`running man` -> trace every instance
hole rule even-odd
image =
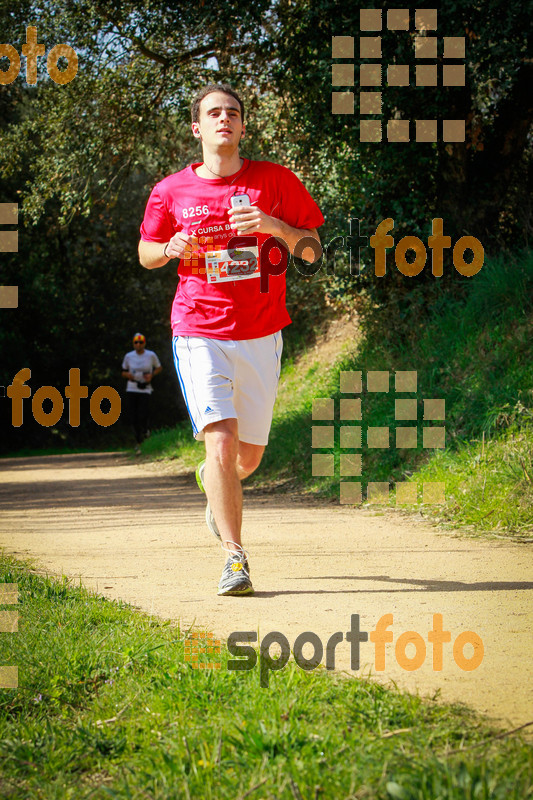
[[[285,280],[286,248],[311,263],[322,253],[316,228],[324,222],[323,215],[299,179],[289,169],[267,161],[253,161],[239,156],[239,144],[245,133],[243,101],[228,84],[213,84],[204,88],[192,102],[192,134],[202,144],[203,162],[195,163],[159,182],[150,194],[141,228],[139,259],[146,269],[160,268],[177,257],[179,281],[171,313],[175,364],[196,440],[205,440],[205,461],[198,466],[197,481],[207,495],[206,523],[221,543],[228,556],[217,591],[220,596],[253,594],[246,551],[241,547],[242,481],[258,467],[267,444],[280,371],[282,329],[291,322],[285,303]]]

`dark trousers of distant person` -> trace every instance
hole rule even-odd
[[[127,391],[126,396],[127,410],[129,422],[133,427],[135,432],[136,442],[140,445],[147,435],[149,418],[150,403],[151,395],[139,392]]]

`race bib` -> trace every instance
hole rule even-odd
[[[242,280],[251,278],[260,277],[260,271],[258,257],[258,246],[247,246],[240,248],[236,248],[232,249],[232,259],[227,250],[209,250],[205,252],[205,262],[207,279],[208,283],[216,283],[230,281]],[[243,260],[239,260],[239,254],[246,255]]]

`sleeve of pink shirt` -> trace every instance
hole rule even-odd
[[[274,215],[293,227],[309,229],[316,228],[323,224],[324,218],[318,206],[297,176],[290,169],[283,167],[279,167],[282,171],[282,183],[280,197],[280,204]]]
[[[163,243],[169,241],[176,231],[173,226],[167,208],[156,184],[152,191],[147,204],[143,221],[140,228],[141,238],[143,241]]]

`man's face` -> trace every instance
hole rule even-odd
[[[141,353],[144,351],[145,345],[145,340],[144,338],[136,337],[133,341],[134,348],[136,352]]]
[[[204,147],[216,151],[228,149],[232,151],[237,147],[244,131],[239,102],[233,97],[222,92],[212,92],[202,99],[199,110],[199,121],[192,124],[193,135],[200,139]]]

